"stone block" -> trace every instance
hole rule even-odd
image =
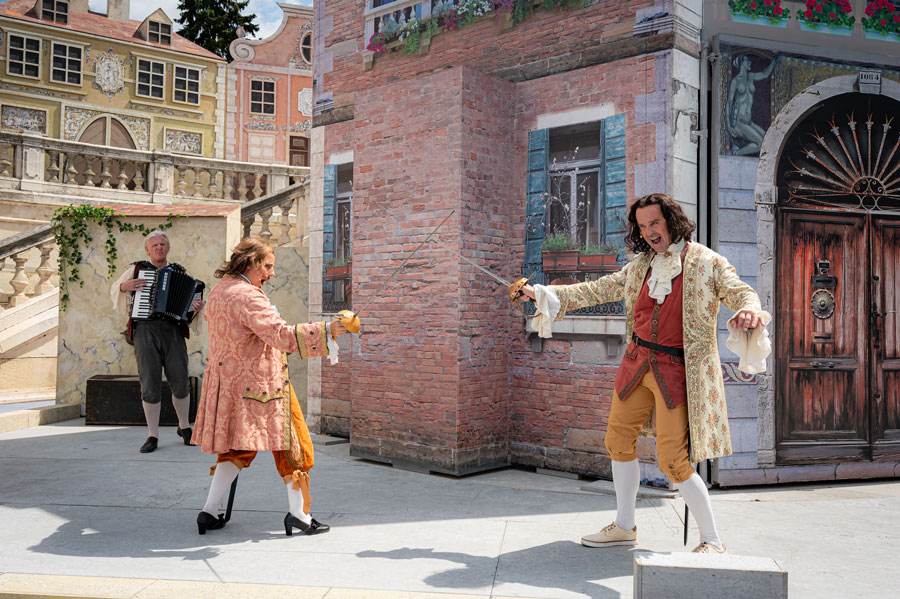
[[[634,599],[658,599],[676,597],[689,597],[696,599],[727,597],[731,599],[756,599],[762,597],[769,599],[788,598],[788,572],[773,558],[726,555],[705,555],[689,553],[668,553],[636,552],[634,560]]]

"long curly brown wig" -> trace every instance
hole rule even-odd
[[[689,220],[678,203],[668,195],[660,193],[652,193],[637,200],[630,206],[627,221],[628,228],[625,241],[628,249],[635,253],[652,250],[651,246],[643,239],[636,219],[636,209],[655,205],[659,205],[666,222],[671,238],[671,243],[676,243],[682,240],[690,240],[691,235],[695,229],[695,224]]]
[[[223,263],[221,267],[214,272],[214,277],[221,278],[225,275],[237,276],[244,273],[247,269],[259,265],[269,255],[274,253],[272,246],[262,239],[249,237],[243,240],[233,249],[230,260]]]

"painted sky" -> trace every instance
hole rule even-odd
[[[274,33],[282,19],[282,11],[275,0],[250,0],[245,13],[256,15],[255,22],[261,28],[255,37],[262,39]],[[131,0],[130,7],[131,19],[141,21],[149,14],[158,8],[162,8],[169,17],[175,21],[181,15],[177,8],[180,0]],[[91,10],[106,14],[106,0],[88,0]],[[312,6],[312,0],[279,0],[283,3]],[[179,27],[176,22],[175,27],[176,32]]]

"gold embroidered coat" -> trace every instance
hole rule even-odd
[[[683,263],[683,320],[687,397],[691,445],[691,462],[696,462],[732,454],[723,380],[717,343],[717,318],[720,301],[733,311],[747,309],[758,313],[761,309],[759,298],[753,289],[739,279],[733,266],[722,256],[701,244],[690,242]],[[634,307],[654,253],[649,251],[640,253],[620,271],[591,282],[552,287],[562,303],[556,320],[562,319],[567,311],[624,299],[627,319],[626,339],[631,340]]]

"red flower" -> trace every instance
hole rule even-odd
[[[812,15],[812,11],[808,9],[804,12],[804,16],[808,19],[810,19]]]
[[[750,9],[756,9],[757,5],[756,2],[750,2],[749,7],[750,5]]]
[[[783,11],[783,10],[780,6],[776,6],[774,9],[774,12],[776,16],[778,16],[782,15]]]
[[[881,19],[880,23],[882,26],[886,26],[887,24],[887,20],[885,19]]]
[[[770,0],[764,0],[764,5],[766,6],[770,6],[772,3],[772,1]]]
[[[896,23],[900,22],[900,15],[895,14],[893,17],[893,22]]]
[[[830,20],[834,20],[836,16],[837,15],[833,12],[829,12],[829,16]]]
[[[815,7],[815,11],[818,12],[822,12],[822,5],[816,5]]]

